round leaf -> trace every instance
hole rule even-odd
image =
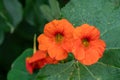
[[[24,51],[21,55],[21,56],[16,59],[13,63],[11,69],[8,74],[7,79],[8,80],[33,80],[35,75],[36,74],[31,75],[26,71],[25,62],[26,57],[28,57],[32,55],[33,54],[33,50],[32,49],[28,49]]]

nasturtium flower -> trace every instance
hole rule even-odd
[[[35,52],[32,57],[27,57],[26,60],[26,68],[29,73],[32,74],[34,69],[39,69],[43,68],[46,64],[57,64],[58,62],[58,61],[53,59],[48,56],[47,51],[41,51],[39,50]]]
[[[88,25],[89,24],[84,24],[75,28],[73,34],[74,42],[72,52],[76,59],[81,63],[85,65],[90,65],[96,63],[99,59],[100,58],[101,58],[105,49],[106,45],[104,41],[100,39],[100,32],[96,27]]]
[[[72,24],[68,21],[66,19],[62,19],[60,20],[54,20],[45,25],[44,32],[44,33],[39,36],[38,39],[39,46],[38,46],[40,50],[47,50],[50,57],[55,59],[58,60],[62,60],[67,58],[68,54],[68,52],[72,51],[71,50],[72,44],[73,35],[72,35],[74,28]]]

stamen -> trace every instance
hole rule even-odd
[[[59,33],[55,35],[55,38],[56,42],[61,42],[63,38],[63,37],[64,36]]]
[[[82,41],[82,44],[86,47],[90,46],[89,45],[89,43],[88,39],[84,38]]]

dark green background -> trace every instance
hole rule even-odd
[[[49,19],[45,16],[50,14],[44,14],[43,15],[44,11],[41,11],[40,8],[41,5],[48,5],[46,6],[50,7],[48,0],[0,0],[0,12],[5,16],[0,15],[0,80],[6,80],[6,78],[7,74],[11,67],[12,62],[27,48],[32,48],[33,46],[33,40],[34,34],[40,35],[38,34],[42,33],[45,23],[49,21]],[[60,8],[61,8],[70,0],[58,0]],[[10,29],[8,23],[12,25],[12,27],[14,30],[15,31],[11,32],[11,27]],[[59,16],[50,16],[54,19],[59,17],[59,19],[61,15]],[[53,11],[51,10],[50,10],[51,12]],[[18,6],[20,5],[21,7]]]

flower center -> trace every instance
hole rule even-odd
[[[63,39],[63,35],[59,33],[55,35],[55,38],[56,42],[61,42]]]
[[[87,38],[85,38],[82,40],[82,44],[86,47],[90,46],[89,45],[89,42]]]

